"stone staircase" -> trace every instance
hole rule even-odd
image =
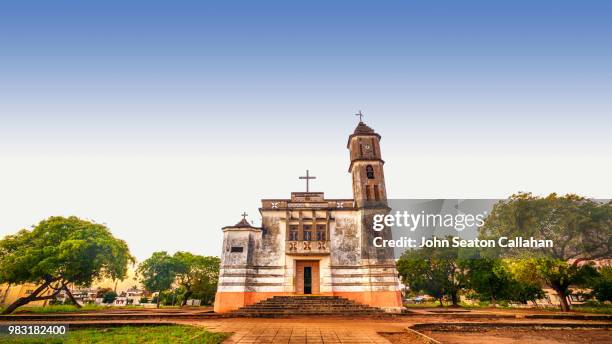
[[[352,316],[383,316],[387,314],[381,309],[365,305],[337,296],[299,295],[301,296],[275,296],[255,304],[243,307],[230,313],[233,316],[258,317],[273,317],[311,315]]]

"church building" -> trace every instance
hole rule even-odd
[[[372,228],[373,215],[389,212],[380,144],[381,136],[360,120],[354,132],[349,136],[347,145],[350,155],[348,171],[352,176],[353,199],[326,199],[323,192],[309,192],[308,181],[315,178],[307,173],[305,177],[307,185],[307,192],[292,192],[290,198],[263,199],[259,210],[262,217],[262,227],[254,227],[244,218],[235,225],[223,228],[223,242],[220,274],[214,309],[218,313],[228,312],[276,296],[319,295],[340,296],[365,305],[381,308],[389,312],[400,312],[402,305],[401,294],[392,248],[378,248],[373,246],[373,238],[381,236],[385,239],[392,239],[389,228],[376,233]]]

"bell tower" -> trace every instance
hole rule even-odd
[[[362,120],[363,115],[359,111],[360,120],[353,134],[349,135],[347,146],[350,152],[350,161],[349,172],[352,176],[353,190],[354,199],[358,208],[376,208],[387,207],[387,198],[383,168],[384,162],[381,157],[380,142],[381,136],[365,124]]]

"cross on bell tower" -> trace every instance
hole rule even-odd
[[[306,176],[300,176],[299,179],[305,179],[306,181],[306,192],[309,192],[309,180],[313,179],[317,179],[316,178],[315,176],[310,176],[309,174],[309,170],[306,170]]]
[[[247,219],[245,218],[249,215],[245,212],[244,212],[240,215],[242,216],[245,221]]]
[[[356,115],[355,113],[355,116],[359,116],[360,120],[359,120],[361,124],[362,121],[363,123],[362,118],[364,115],[363,115],[361,110],[360,109]]]

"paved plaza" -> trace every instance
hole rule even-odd
[[[225,343],[235,343],[239,344],[254,343],[332,343],[336,344],[347,343],[359,344],[372,343],[390,343],[376,332],[403,332],[405,327],[401,322],[381,322],[368,319],[343,320],[333,319],[296,319],[276,320],[254,319],[225,319],[220,321],[198,323],[195,325],[204,326],[214,332],[234,332],[233,336],[228,339]]]
[[[372,343],[391,343],[379,333],[405,333],[410,326],[421,323],[467,322],[526,323],[534,323],[534,320],[526,319],[462,319],[454,319],[447,317],[416,316],[381,319],[371,318],[327,318],[323,317],[272,319],[237,318],[219,319],[214,319],[203,321],[183,321],[186,323],[197,326],[203,326],[214,332],[226,332],[235,333],[225,342],[235,344],[258,343],[332,343],[336,344],[345,343],[359,344]],[[536,323],[586,323],[583,321],[544,319],[540,319]],[[599,323],[610,324],[610,321],[588,321],[592,324]],[[418,336],[412,342],[416,343],[420,342]]]
[[[566,328],[574,324],[600,324],[604,329],[586,329],[555,331],[499,329],[494,331],[444,332],[418,331],[445,342],[460,343],[474,343],[478,339],[485,339],[493,342],[502,339],[507,343],[523,343],[525,338],[541,338],[537,342],[542,344],[557,343],[585,343],[612,342],[612,318],[598,315],[596,319],[579,319],[528,318],[529,315],[568,315],[554,312],[483,310],[464,311],[460,310],[452,310],[440,314],[443,310],[435,309],[414,310],[410,315],[390,317],[328,317],[320,316],[277,318],[222,317],[195,309],[165,309],[155,310],[94,312],[86,314],[60,314],[9,316],[1,319],[5,323],[10,319],[12,323],[30,323],[34,321],[44,323],[61,323],[109,326],[140,324],[152,324],[174,323],[203,327],[213,332],[232,333],[225,343],[235,344],[258,343],[350,343],[354,344],[377,343],[391,343],[384,337],[391,338],[396,343],[423,343],[423,337],[409,330],[410,326],[428,324],[464,324],[468,323],[495,324],[562,324]]]

